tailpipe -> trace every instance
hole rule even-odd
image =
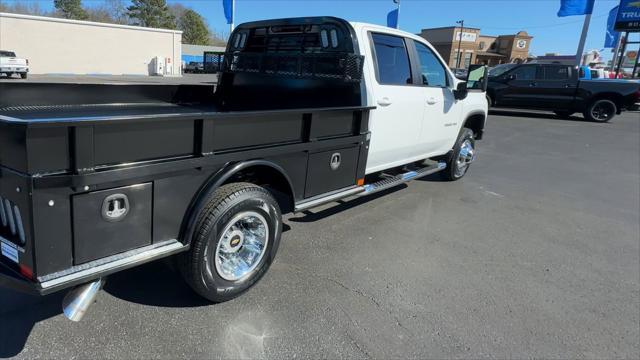
[[[76,322],[80,321],[83,318],[91,304],[94,302],[97,295],[105,283],[105,279],[101,278],[92,282],[77,286],[68,293],[63,299],[62,306],[64,315],[70,320]]]

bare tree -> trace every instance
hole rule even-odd
[[[103,6],[108,12],[115,23],[122,24],[130,24],[131,22],[127,14],[127,7],[124,0],[104,0]]]
[[[20,14],[26,15],[47,16],[53,16],[53,14],[46,11],[41,8],[39,2],[21,1],[13,1],[9,2],[2,0],[0,0],[0,12],[4,12]]]
[[[121,24],[130,24],[130,21],[127,15],[127,9],[123,0],[105,0],[97,5],[85,9],[89,16],[89,20],[99,22]]]

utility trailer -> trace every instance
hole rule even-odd
[[[359,38],[366,27],[328,16],[264,21],[240,25],[231,36],[217,88],[205,85],[0,83],[0,285],[40,295],[74,287],[63,303],[65,316],[79,321],[109,274],[174,254],[185,279],[196,292],[215,303],[239,296],[261,278],[275,257],[282,229],[282,213],[305,210],[343,198],[366,195],[454,166],[444,174],[452,180],[462,177],[475,157],[474,141],[482,136],[486,106],[468,101],[472,92],[446,69],[447,89],[464,111],[456,115],[455,135],[431,156],[396,156],[383,172],[371,167],[372,144],[371,117],[377,106],[371,103],[372,89],[367,85],[369,66],[383,66],[381,49],[374,65],[365,55],[369,51]],[[373,28],[377,32],[389,32],[415,42],[406,32]],[[395,140],[404,148],[403,139],[385,139],[383,132],[373,142]],[[475,98],[485,100],[482,88]]]

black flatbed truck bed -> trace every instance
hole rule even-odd
[[[244,227],[261,220],[263,227],[253,232],[275,237],[262,245],[277,248],[281,228],[280,213],[303,210],[349,196],[369,194],[444,169],[444,162],[427,161],[421,166],[412,166],[374,183],[364,183],[370,137],[366,88],[362,82],[363,57],[358,52],[354,30],[345,20],[323,17],[266,21],[244,24],[236,29],[226,54],[218,88],[209,85],[0,83],[0,240],[3,249],[0,258],[0,285],[42,295],[100,279],[112,273],[153,260],[187,251],[190,256],[201,256],[197,244],[202,241],[204,215],[211,217],[212,203],[222,191],[230,200],[252,191],[263,205],[256,205],[238,221]],[[217,302],[230,299],[250,287],[269,266],[263,266],[253,281],[244,284],[225,278],[227,286],[217,294],[203,289],[196,276],[190,283],[196,292]],[[330,49],[306,52],[310,37],[320,40],[320,31],[335,33],[340,42]],[[235,235],[225,246],[236,246],[246,235]],[[95,292],[95,282],[72,291]],[[286,47],[299,40],[305,46]],[[238,233],[238,228],[229,228],[232,235]],[[261,255],[261,263],[272,260]]]
[[[84,270],[150,250],[162,251],[162,246],[168,247],[163,256],[187,250],[188,246],[175,246],[184,226],[182,217],[169,215],[187,213],[193,199],[204,184],[231,171],[236,172],[239,164],[263,164],[284,175],[276,186],[291,186],[290,209],[307,198],[356,184],[356,177],[364,177],[365,152],[360,149],[367,141],[366,107],[356,106],[274,110],[222,111],[215,104],[184,104],[150,102],[129,104],[55,105],[34,105],[6,106],[0,109],[0,149],[2,169],[0,180],[0,196],[34,215],[32,227],[25,224],[26,238],[37,237],[37,245],[28,241],[21,247],[19,266],[0,260],[19,273],[21,266],[31,268],[38,283],[34,290],[42,294],[87,281],[104,273]],[[90,202],[107,191],[152,183],[144,198],[150,201],[142,212],[148,215],[142,221],[123,231],[137,233],[146,241],[116,245],[101,250],[92,244],[113,242],[114,233],[84,229],[71,213],[86,199]],[[339,174],[331,174],[332,184],[305,179],[308,160],[336,149],[346,149],[353,163],[341,180]],[[46,90],[63,93],[66,87],[78,85],[59,84]],[[103,94],[107,88],[119,85],[103,85],[94,94]],[[191,87],[190,91],[210,91],[207,86]],[[101,220],[95,217],[89,226],[93,228]],[[48,282],[66,277],[65,281]],[[164,89],[171,92],[174,86]],[[140,227],[152,227],[143,231]]]

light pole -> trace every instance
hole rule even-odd
[[[461,45],[464,28],[464,20],[459,20],[461,21],[456,21],[456,24],[460,24],[461,26],[459,34],[459,40],[457,56],[456,64],[456,68],[459,68],[461,55]]]

